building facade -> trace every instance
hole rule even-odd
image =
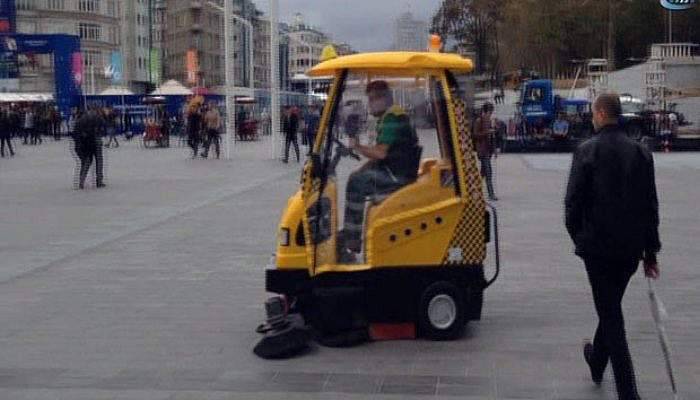
[[[145,93],[151,91],[154,87],[154,69],[156,61],[152,57],[158,53],[153,53],[155,41],[153,35],[155,18],[156,0],[133,0],[121,2],[122,6],[122,59],[124,80],[132,91],[136,93]]]
[[[89,94],[98,93],[110,85],[111,81],[104,69],[109,65],[112,53],[121,50],[122,41],[120,25],[122,16],[121,11],[121,1],[117,0],[16,0],[17,18],[17,33],[36,34],[70,34],[80,36],[84,70],[83,91]],[[54,76],[52,56],[25,54],[19,56],[20,72],[19,86],[16,90],[22,92],[35,92],[54,93]]]
[[[174,79],[192,86],[200,86],[214,88],[225,85],[224,28],[223,0],[166,0],[164,38],[164,75],[170,79]],[[233,64],[234,62],[235,86],[248,86],[249,54],[249,44],[248,35],[253,34],[247,24],[234,20],[232,33],[234,45]],[[249,22],[254,27],[259,13],[251,0],[228,0],[233,2],[232,12]],[[187,64],[188,52],[196,54],[198,69],[195,83],[188,77]]]
[[[394,50],[401,51],[424,51],[427,47],[429,33],[426,21],[418,20],[409,12],[405,12],[396,19],[394,29]]]

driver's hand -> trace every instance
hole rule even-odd
[[[349,140],[349,147],[353,149],[355,149],[358,147],[359,143],[359,141],[357,137],[350,137]]]

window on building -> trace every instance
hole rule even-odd
[[[114,27],[109,27],[108,32],[108,39],[109,43],[117,45],[121,44],[120,43],[120,39],[119,32],[118,28]]]
[[[84,67],[88,68],[92,67],[97,68],[101,67],[102,63],[101,59],[102,55],[99,50],[83,50],[83,63]]]
[[[16,0],[15,6],[17,10],[32,10],[36,9],[36,0]]]
[[[78,23],[78,34],[81,39],[98,41],[102,39],[102,30],[100,25],[95,24],[83,23]]]
[[[100,4],[100,0],[79,0],[78,3],[78,10],[82,12],[98,12],[100,8],[99,6]]]
[[[118,5],[117,5],[115,0],[108,0],[107,3],[107,15],[111,17],[117,17],[118,15]]]
[[[47,9],[52,10],[64,10],[65,8],[65,0],[46,0],[47,6],[46,4]]]

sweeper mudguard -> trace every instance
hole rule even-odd
[[[325,273],[310,279],[306,271],[266,270],[266,291],[285,295],[296,300],[296,308],[315,329],[322,332],[335,333],[344,330],[357,330],[364,324],[379,322],[390,323],[409,322],[416,323],[422,336],[434,339],[452,339],[468,320],[480,320],[483,303],[483,290],[487,286],[482,265],[451,267],[389,268],[350,272]],[[441,307],[441,300],[452,315],[450,334],[441,338],[440,329],[434,331],[429,328],[434,325],[440,326],[431,312]]]

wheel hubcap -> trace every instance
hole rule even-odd
[[[441,294],[432,298],[428,306],[428,317],[432,326],[439,329],[447,329],[453,324],[456,319],[457,313],[457,307],[453,298],[445,294]]]

